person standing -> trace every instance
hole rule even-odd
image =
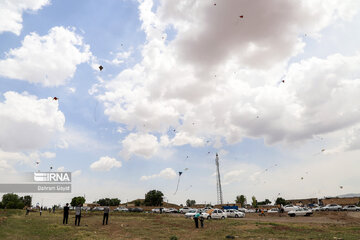
[[[40,217],[42,214],[43,207],[41,205],[40,210]]]
[[[68,223],[69,209],[68,203],[67,202],[65,208],[64,206],[63,220],[63,224],[65,224],[65,221],[67,225]]]
[[[108,225],[109,212],[110,210],[108,206],[104,207],[103,224],[104,226],[105,220],[106,218],[106,225]]]
[[[79,204],[75,209],[75,225],[79,225],[78,226],[80,225],[81,213],[81,205]]]
[[[195,227],[198,228],[199,228],[198,224],[199,216],[200,218],[200,213],[198,212],[196,212],[193,218],[195,223]]]
[[[53,207],[53,213],[55,213],[55,204]]]
[[[201,228],[204,228],[204,218],[201,214],[200,216],[200,222]]]

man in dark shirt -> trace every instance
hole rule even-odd
[[[64,208],[63,223],[64,225],[65,223],[65,221],[67,225],[68,223],[69,209],[68,203],[66,203],[66,206]]]
[[[109,210],[110,210],[108,206],[104,207],[103,224],[104,225],[106,219],[106,225],[108,225]]]

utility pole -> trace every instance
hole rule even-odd
[[[222,192],[220,176],[219,165],[219,158],[217,152],[216,154],[216,158],[215,160],[217,172],[216,171],[217,183],[217,200],[218,204],[223,204],[223,196]]]

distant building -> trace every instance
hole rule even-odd
[[[349,205],[355,205],[359,204],[360,200],[360,197],[327,197],[323,199],[320,199],[320,203],[325,206],[325,205],[330,204],[337,204],[342,206]]]
[[[306,206],[310,204],[318,204],[319,202],[318,198],[310,198],[306,199],[295,199],[285,200],[291,204],[298,206]]]

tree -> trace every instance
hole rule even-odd
[[[5,207],[9,209],[20,209],[24,208],[25,205],[22,200],[20,200],[19,196],[17,194],[9,193],[8,194],[4,194],[2,198],[2,207],[5,208]]]
[[[235,201],[236,202],[234,203],[241,204],[241,207],[245,207],[243,206],[245,205],[247,201],[245,196],[243,195],[239,195],[241,196],[237,196]]]
[[[284,198],[278,197],[275,202],[276,205],[286,205],[286,200]]]
[[[257,204],[260,205],[264,205],[271,204],[271,201],[269,199],[265,199],[265,201],[258,202]]]
[[[145,197],[145,201],[144,202],[146,206],[162,206],[163,199],[163,195],[164,196],[162,192],[157,190],[152,190],[147,193],[146,193]]]
[[[252,207],[255,207],[253,208],[257,207],[258,204],[257,203],[256,197],[254,196],[252,196]]]
[[[31,207],[32,201],[32,197],[28,195],[27,195],[23,197],[20,197],[20,199],[24,204],[25,206],[30,207]]]
[[[111,199],[110,200],[110,206],[118,206],[120,204],[121,200],[117,198],[113,198]]]
[[[188,199],[186,202],[186,206],[191,207],[195,205],[197,203],[195,202],[197,201],[193,200]]]
[[[140,206],[141,204],[141,200],[135,200],[134,203],[136,207]]]
[[[83,205],[85,202],[85,198],[81,196],[77,196],[79,197],[73,197],[71,203],[70,202],[71,206],[72,206],[74,207],[79,205]]]

